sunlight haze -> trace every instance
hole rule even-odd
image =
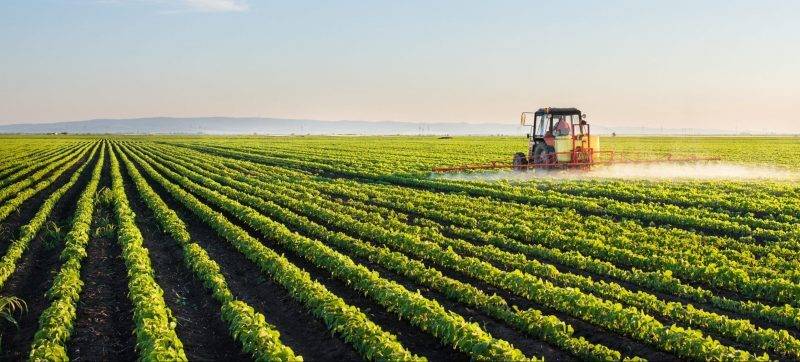
[[[545,106],[574,106],[583,110],[594,123],[609,126],[712,128],[739,131],[800,133],[800,27],[798,2],[766,1],[643,2],[639,1],[582,2],[476,1],[380,1],[307,2],[207,0],[121,0],[113,1],[63,0],[59,1],[3,1],[0,5],[0,124],[69,121],[98,118],[228,116],[256,116],[323,120],[500,123],[517,123],[519,113]]]

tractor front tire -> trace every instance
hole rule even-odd
[[[525,170],[527,167],[528,161],[524,153],[520,152],[519,152],[514,155],[512,163],[513,165],[513,169],[516,170]]]

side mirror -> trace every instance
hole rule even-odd
[[[529,133],[527,133],[526,136],[527,139],[530,139],[531,138],[531,134]]]
[[[582,117],[580,118],[585,120],[587,116],[585,115],[587,114],[583,114],[580,116]]]

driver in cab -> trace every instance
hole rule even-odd
[[[557,137],[562,136],[566,136],[570,134],[570,127],[568,123],[564,118],[560,118],[553,130],[553,136]]]

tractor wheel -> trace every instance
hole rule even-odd
[[[516,170],[525,170],[528,163],[528,161],[524,153],[520,152],[519,152],[514,155],[512,163],[513,165],[513,169]]]
[[[549,162],[548,153],[550,153],[549,148],[546,144],[542,143],[538,143],[534,148],[533,157],[533,162],[536,164],[544,164]]]

